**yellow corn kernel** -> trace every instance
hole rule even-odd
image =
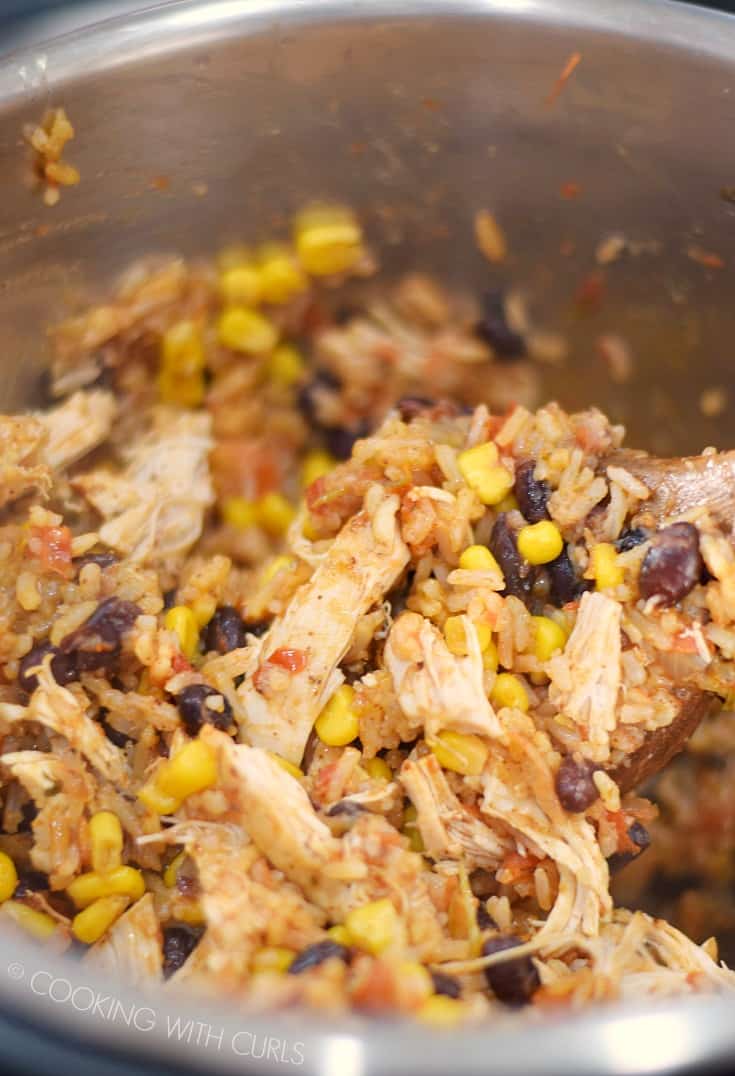
[[[307,512],[304,516],[303,519],[302,533],[305,539],[312,542],[319,540],[319,532],[315,524],[313,517]]]
[[[596,582],[596,590],[603,590],[616,587],[622,583],[624,578],[624,572],[618,561],[617,554],[613,545],[608,543],[598,543],[592,547],[590,555],[590,566],[591,572]]]
[[[338,924],[329,928],[326,933],[333,940],[339,944],[349,947],[352,944],[349,932],[343,924]]]
[[[12,859],[4,852],[0,852],[0,902],[7,901],[13,894],[18,883],[18,877],[15,865]]]
[[[567,635],[561,626],[550,618],[542,616],[531,616],[534,646],[534,654],[540,662],[547,662],[555,652],[563,650],[566,643]]]
[[[535,524],[524,526],[517,534],[517,545],[519,553],[532,565],[541,565],[556,559],[562,551],[564,544],[562,536],[558,528],[552,521],[542,520]]]
[[[296,563],[293,557],[285,555],[280,555],[273,558],[263,571],[261,578],[261,583],[265,585],[271,582],[280,572],[293,569]]]
[[[385,760],[379,757],[375,757],[367,760],[363,763],[363,767],[372,779],[377,780],[384,780],[389,782],[393,780],[393,773]]]
[[[519,509],[519,503],[516,497],[513,493],[510,493],[504,497],[503,500],[496,505],[496,510],[500,513],[505,513]]]
[[[478,776],[484,768],[488,753],[488,746],[482,739],[473,734],[464,734],[449,730],[444,730],[438,734],[437,738],[430,744],[432,751],[443,768],[468,776]]]
[[[418,813],[415,805],[410,804],[404,809],[403,820],[403,832],[409,839],[411,851],[422,852],[426,849],[417,823]]]
[[[499,657],[497,647],[494,641],[491,639],[487,646],[482,653],[483,669],[496,672],[499,664]]]
[[[163,369],[185,375],[200,373],[205,365],[205,356],[201,330],[197,324],[189,320],[185,320],[174,324],[164,332],[161,342],[161,364]]]
[[[155,775],[156,786],[163,794],[181,802],[189,796],[211,787],[216,784],[218,776],[216,751],[207,744],[199,740],[191,740],[172,758],[161,765]]]
[[[231,267],[222,272],[219,278],[219,290],[224,305],[228,307],[242,306],[247,307],[255,307],[261,298],[261,282],[259,270],[252,264],[243,263]]]
[[[427,999],[434,994],[434,984],[430,973],[427,967],[417,961],[404,960],[399,962],[397,966],[397,976],[403,988],[410,992],[415,1004],[422,999]]]
[[[107,896],[99,899],[77,914],[72,921],[71,931],[78,940],[86,944],[91,945],[98,941],[121,915],[129,903],[129,898],[122,896]]]
[[[197,625],[200,629],[206,626],[212,618],[216,610],[217,602],[213,595],[201,595],[192,602],[190,606],[192,612],[195,618]]]
[[[103,875],[120,866],[124,840],[122,827],[119,818],[112,811],[98,811],[89,820],[89,833],[91,849],[92,870]]]
[[[175,797],[163,794],[156,785],[154,781],[150,781],[140,789],[137,794],[137,798],[142,802],[144,806],[155,814],[164,815],[169,815],[175,812],[181,804]]]
[[[267,378],[277,385],[288,387],[299,381],[304,373],[305,363],[299,351],[290,344],[282,344],[275,348],[266,363],[265,370]]]
[[[175,918],[179,921],[187,923],[191,925],[200,925],[206,923],[206,918],[201,903],[197,900],[190,900],[178,900],[175,904]]]
[[[223,520],[230,525],[240,530],[245,530],[256,525],[257,521],[257,504],[240,496],[231,496],[222,501],[220,510]]]
[[[399,916],[391,901],[387,897],[364,905],[349,912],[344,924],[348,932],[351,944],[376,956],[388,949],[398,939],[400,928]]]
[[[513,486],[513,478],[509,471],[500,463],[496,445],[492,442],[487,442],[460,453],[457,460],[459,468],[468,485],[473,489],[483,504],[490,505],[497,505],[504,499]]]
[[[295,516],[295,510],[292,504],[279,492],[273,491],[264,495],[257,503],[257,521],[270,535],[279,536],[285,534]]]
[[[322,451],[314,451],[306,455],[303,462],[301,474],[303,486],[308,487],[319,478],[333,469],[337,462],[329,453]]]
[[[183,850],[177,854],[165,868],[163,876],[164,883],[168,888],[172,888],[176,885],[179,869],[184,860],[187,852]]]
[[[284,303],[307,288],[308,282],[301,268],[288,248],[274,244],[261,248],[258,272],[261,299],[267,303],[276,304]]]
[[[425,1023],[440,1028],[450,1028],[455,1026],[462,1020],[464,1012],[464,1006],[462,1001],[448,996],[435,994],[428,998],[417,1011],[416,1017]]]
[[[352,707],[354,696],[354,689],[347,684],[343,684],[335,692],[322,710],[315,723],[315,729],[321,741],[330,746],[344,746],[350,743],[359,735],[359,720]]]
[[[18,901],[8,900],[3,904],[3,908],[20,927],[35,938],[43,940],[49,937],[57,928],[57,921],[47,914],[30,907]]]
[[[297,253],[303,268],[313,276],[324,276],[343,273],[354,267],[363,255],[362,231],[353,213],[348,209],[340,207],[314,207],[301,213],[294,222],[294,234]]]
[[[218,338],[221,344],[235,351],[247,354],[258,355],[273,351],[278,341],[278,331],[270,321],[257,311],[241,307],[232,307],[225,310],[220,316],[217,326]]]
[[[182,654],[189,659],[193,657],[197,651],[199,640],[199,629],[193,612],[187,606],[174,606],[165,613],[164,624],[166,629],[174,633],[177,637]]]
[[[500,709],[505,707],[518,709],[527,712],[530,704],[528,696],[524,686],[517,676],[510,673],[500,673],[496,678],[490,694],[490,699],[494,706]]]
[[[285,973],[295,958],[295,952],[286,948],[273,946],[259,948],[253,955],[251,969],[253,973],[266,972]]]
[[[483,571],[502,572],[496,559],[487,547],[480,545],[473,545],[466,548],[459,557],[459,568],[464,570],[473,571]]]
[[[96,900],[108,896],[127,896],[134,900],[140,899],[145,891],[145,882],[141,871],[131,866],[122,865],[103,875],[94,871],[80,875],[67,886],[66,892],[78,908],[87,907]]]
[[[158,390],[161,402],[177,407],[188,408],[198,407],[203,401],[205,394],[205,381],[201,371],[197,371],[191,374],[182,374],[172,369],[163,369],[158,378]]]
[[[446,619],[444,626],[444,635],[447,646],[451,653],[458,656],[462,656],[468,654],[468,649],[463,616],[451,616]],[[477,634],[480,650],[484,651],[491,642],[491,630],[487,624],[478,621],[474,626]]]
[[[292,776],[296,778],[302,778],[304,775],[303,771],[297,766],[275,752],[268,752],[271,758],[284,770]]]

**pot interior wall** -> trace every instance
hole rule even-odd
[[[183,9],[167,40],[142,38],[136,50],[118,29],[119,49],[85,57],[83,39],[58,62],[48,53],[41,79],[38,54],[21,57],[4,76],[14,95],[0,113],[0,280],[0,321],[4,328],[4,408],[32,401],[45,357],[42,330],[85,296],[94,295],[132,259],[146,252],[202,253],[234,239],[264,237],[284,229],[288,212],[314,197],[346,199],[360,211],[388,274],[410,267],[428,269],[465,289],[522,286],[537,322],[569,334],[573,359],[564,367],[545,371],[545,391],[572,408],[596,402],[629,426],[631,440],[660,452],[695,451],[706,444],[728,444],[730,412],[706,418],[697,405],[703,389],[729,386],[735,309],[731,301],[731,266],[735,252],[735,209],[719,192],[734,180],[732,70],[712,53],[656,40],[654,27],[637,37],[622,17],[620,33],[548,15],[555,5],[516,2],[437,6],[427,0],[421,14],[381,18],[381,5],[349,8],[341,20],[330,3],[321,18],[301,26],[298,4],[288,20],[264,7],[260,17],[231,19],[225,34]],[[51,210],[24,187],[25,156],[19,132],[49,105],[64,104],[78,132],[67,156],[81,168],[82,181]],[[472,219],[482,206],[493,210],[509,235],[510,255],[503,267],[490,267],[473,245]],[[614,386],[595,343],[605,333],[622,335],[636,360],[633,380]],[[639,247],[600,271],[593,254],[599,241],[614,232]],[[602,300],[584,313],[574,298],[592,271],[604,279]],[[572,52],[583,59],[554,104],[547,103],[551,89]],[[687,255],[692,246],[719,255],[725,268],[707,268]],[[577,185],[577,197],[563,197],[564,184]],[[20,73],[34,88],[18,93]]]

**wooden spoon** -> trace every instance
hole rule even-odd
[[[730,530],[735,522],[735,451],[672,459],[659,459],[633,450],[620,450],[607,458],[604,464],[624,467],[652,491],[643,511],[653,524],[662,523],[699,507],[706,507],[713,516]],[[679,752],[704,718],[714,713],[722,704],[722,700],[712,693],[681,685],[673,690],[680,703],[680,713],[669,726],[648,733],[642,746],[610,773],[623,792],[632,790],[656,774]]]

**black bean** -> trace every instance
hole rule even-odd
[[[670,525],[656,534],[641,566],[639,578],[639,591],[644,600],[656,596],[662,605],[672,605],[684,598],[699,581],[703,565],[699,547],[699,535],[696,527],[690,523],[683,522]]]
[[[50,653],[54,655],[51,662],[51,671],[57,683],[65,685],[79,678],[75,662],[70,656],[60,653],[59,649],[46,642],[35,646],[20,662],[18,680],[19,684],[25,691],[32,693],[38,685],[37,675],[31,675],[29,670],[40,665],[45,657]]]
[[[615,548],[617,552],[626,552],[636,547],[646,541],[649,536],[649,531],[641,527],[623,530],[620,536],[614,543]]]
[[[480,901],[477,908],[476,917],[477,924],[480,930],[497,929],[497,924],[488,911],[484,902]]]
[[[347,800],[343,800],[336,803],[326,811],[328,817],[336,817],[341,816],[352,817],[356,817],[360,814],[364,813],[364,809],[361,804]]]
[[[245,645],[245,625],[237,610],[231,604],[218,607],[206,627],[204,634],[204,642],[205,650],[226,654]]]
[[[583,579],[579,576],[565,548],[558,557],[545,566],[549,574],[551,582],[550,594],[553,604],[558,607],[579,599],[583,593],[591,587],[591,582]]]
[[[72,657],[78,673],[94,671],[102,669],[109,670],[113,667],[120,655],[123,635],[130,630],[141,611],[139,607],[133,603],[113,596],[100,603],[97,608],[86,621],[62,640],[59,646],[59,653]]]
[[[493,873],[487,869],[481,868],[477,868],[470,873],[469,878],[470,888],[474,896],[483,899],[496,894],[498,890],[497,882]]]
[[[38,809],[34,802],[29,800],[21,806],[21,817],[17,829],[17,833],[26,833],[31,831],[32,824],[38,814]]]
[[[500,291],[490,291],[483,296],[481,306],[481,317],[476,327],[476,333],[491,346],[496,357],[500,359],[513,359],[523,357],[526,352],[526,346],[523,337],[509,326],[507,319],[504,294]]]
[[[247,634],[251,634],[261,638],[269,629],[271,625],[271,619],[260,619],[260,620],[249,622],[245,622],[245,630]]]
[[[325,370],[317,370],[311,380],[300,388],[297,399],[298,406],[302,414],[312,425],[321,426],[317,397],[329,390],[336,393],[341,387],[341,382],[334,374]]]
[[[163,606],[164,610],[168,610],[175,606],[176,602],[177,587],[167,589],[163,594]]]
[[[101,718],[98,717],[98,723],[103,730],[107,738],[116,746],[120,748],[125,748],[128,743],[132,742],[133,737],[122,732],[110,725],[103,717]]]
[[[298,954],[288,968],[288,974],[296,975],[321,964],[327,960],[334,958],[349,962],[350,952],[348,948],[330,939],[326,939],[307,947]]]
[[[529,1002],[533,994],[540,985],[540,979],[536,968],[530,956],[525,955],[485,968],[485,976],[489,986],[499,1001],[511,1006],[521,1006]],[[517,936],[500,934],[485,940],[482,947],[482,955],[487,956],[503,951],[512,950],[523,943]]]
[[[49,889],[49,881],[47,875],[40,871],[28,869],[18,871],[18,882],[12,896],[17,899],[27,896],[31,893],[36,892],[45,891]]]
[[[651,838],[648,831],[639,821],[635,820],[628,829],[628,835],[630,839],[639,849],[644,850],[650,846],[651,842]]]
[[[73,559],[72,563],[76,570],[78,575],[85,566],[89,564],[93,564],[97,565],[103,570],[117,563],[118,559],[116,555],[110,552],[104,553],[90,553]]]
[[[401,419],[405,422],[409,422],[426,410],[435,406],[435,401],[429,398],[417,396],[403,396],[395,405],[400,414]]]
[[[339,427],[327,427],[323,429],[323,435],[325,446],[330,454],[337,460],[346,460],[350,458],[355,442],[369,434],[370,427],[367,422],[363,421],[353,428]]]
[[[516,596],[527,605],[533,585],[533,573],[518,551],[516,536],[507,522],[506,516],[503,512],[498,518],[492,530],[489,546],[503,573],[505,584],[504,594]]]
[[[530,524],[549,519],[547,504],[552,491],[549,485],[545,480],[535,480],[534,473],[536,464],[534,460],[528,460],[521,463],[516,469],[514,491],[521,513]]]
[[[649,847],[651,843],[650,832],[636,819],[627,830],[628,839],[637,847],[638,851],[628,851],[615,853],[608,858],[608,867],[611,873],[615,873],[627,865]]]
[[[586,810],[598,798],[599,793],[593,779],[593,774],[598,767],[586,759],[578,763],[572,756],[567,756],[562,761],[555,778],[555,787],[558,799],[564,809],[570,812],[580,813]]]
[[[436,994],[445,996],[456,999],[460,997],[462,992],[461,984],[459,980],[453,976],[441,972],[431,971],[431,976]]]
[[[227,730],[232,724],[232,708],[225,696],[215,689],[205,684],[195,684],[185,687],[176,697],[176,703],[182,720],[187,731],[191,736],[195,736],[203,725],[210,724],[222,730]],[[207,700],[214,697],[221,701],[218,710],[207,704]]]
[[[163,970],[165,979],[170,977],[175,971],[179,970],[196,947],[202,935],[202,931],[183,924],[178,924],[165,927],[163,933]]]

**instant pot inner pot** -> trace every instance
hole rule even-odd
[[[627,425],[629,442],[662,454],[696,452],[706,445],[732,446],[732,265],[735,258],[735,206],[726,188],[735,184],[733,44],[735,33],[724,20],[658,3],[444,2],[417,0],[386,16],[387,5],[291,2],[178,4],[149,18],[118,24],[13,58],[0,69],[0,323],[3,327],[2,405],[6,410],[36,403],[47,355],[43,330],[85,301],[103,296],[105,285],[142,253],[176,252],[193,257],[237,240],[255,241],[285,233],[290,213],[313,199],[346,202],[358,210],[382,267],[381,283],[408,269],[426,270],[459,290],[520,289],[537,325],[561,331],[569,340],[569,361],[542,369],[542,397],[556,397],[567,409],[596,404]],[[67,156],[81,171],[81,182],[50,209],[27,188],[21,131],[55,105],[63,105],[77,130]],[[502,265],[490,265],[475,246],[472,221],[480,208],[493,212],[507,236],[510,254]],[[600,337],[621,339],[634,360],[630,380],[616,384],[600,351]],[[555,100],[552,89],[574,53],[581,59]],[[600,262],[600,243],[620,236],[618,257]],[[712,389],[724,408],[700,407],[702,395]]]

